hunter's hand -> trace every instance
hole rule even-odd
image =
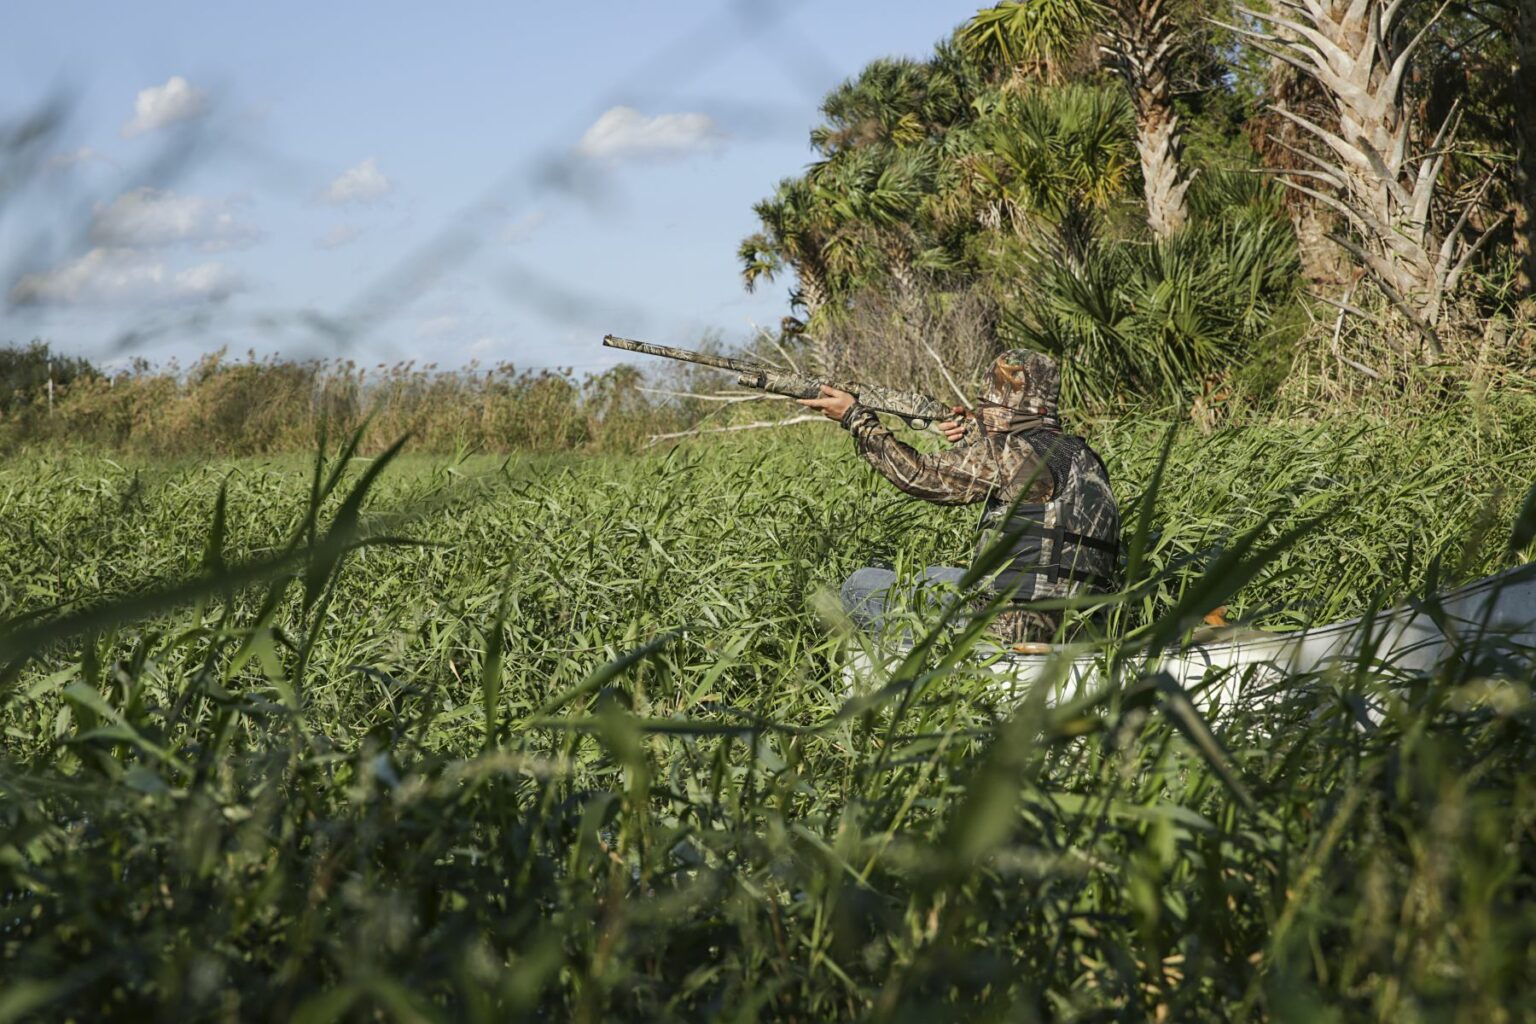
[[[937,425],[939,430],[951,444],[959,443],[964,437],[965,429],[962,422],[969,414],[967,409],[963,406],[953,406],[952,411],[955,415],[955,419],[943,421]]]
[[[840,423],[850,407],[856,403],[853,395],[826,385],[821,385],[821,397],[796,400],[803,406],[820,411],[825,417]]]

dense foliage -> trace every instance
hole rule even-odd
[[[16,416],[33,407],[48,408],[53,396],[53,389],[67,389],[73,384],[94,379],[100,376],[87,360],[54,351],[47,343],[36,340],[25,346],[11,344],[0,348],[0,418]]]
[[[1097,410],[1145,401],[1186,401],[1220,382],[1262,402],[1273,398],[1279,380],[1268,368],[1292,361],[1309,319],[1346,309],[1361,331],[1334,330],[1356,354],[1335,371],[1399,385],[1426,362],[1465,368],[1475,360],[1519,365],[1530,352],[1484,340],[1484,319],[1509,316],[1528,297],[1536,126],[1518,111],[1505,66],[1536,82],[1536,17],[1518,23],[1517,39],[1497,38],[1497,24],[1530,6],[1301,3],[1195,5],[1162,0],[1010,0],[979,11],[924,59],[878,59],[829,94],[809,138],[817,160],[755,207],[762,226],[739,249],[745,285],[790,276],[791,335],[838,336],[870,306],[883,307],[888,331],[961,294],[987,296],[996,343],[1047,349],[1068,358],[1068,397]],[[1316,309],[1304,297],[1309,290],[1333,304]]]
[[[933,1020],[982,1011],[1013,1020],[1322,1018],[1511,1019],[1530,987],[1534,716],[1525,684],[1494,685],[1474,658],[1405,689],[1383,668],[1296,679],[1274,703],[1246,702],[1211,715],[1219,747],[1197,744],[1161,692],[1129,684],[1055,711],[997,693],[951,638],[864,684],[886,688],[850,702],[845,629],[827,596],[844,572],[877,557],[906,568],[965,557],[967,517],[905,501],[868,473],[846,473],[846,442],[811,426],[775,441],[688,447],[640,458],[476,460],[243,460],[184,467],[36,456],[0,467],[0,656],[5,736],[0,772],[0,1017],[235,1019],[828,1019]],[[1536,425],[1529,401],[1499,401],[1474,413],[1428,417],[1409,433],[1389,419],[1177,431],[1158,496],[1151,488],[1168,422],[1134,418],[1095,430],[1129,514],[1150,526],[1124,629],[1206,611],[1252,574],[1229,614],[1281,625],[1323,618],[1503,566]],[[1259,542],[1236,566],[1209,567],[1250,535]],[[1358,724],[1359,701],[1382,701],[1380,725]]]

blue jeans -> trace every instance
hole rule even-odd
[[[880,631],[898,580],[897,574],[889,569],[866,567],[856,570],[843,584],[840,591],[841,600],[851,619],[861,627],[871,632]],[[966,569],[948,566],[928,566],[916,582],[914,598],[930,591],[936,594],[947,586],[952,587],[965,575]]]

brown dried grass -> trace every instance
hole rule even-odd
[[[173,364],[159,369],[143,365],[111,377],[84,377],[57,391],[51,407],[37,399],[0,418],[0,448],[70,446],[152,456],[255,455],[312,450],[319,435],[348,436],[370,417],[375,446],[409,433],[418,452],[454,452],[468,449],[495,452],[634,448],[658,429],[683,429],[700,414],[688,400],[656,400],[640,390],[641,374],[628,366],[578,378],[569,371],[521,370],[509,363],[450,371],[408,362],[364,368],[351,361],[259,359],[229,360],[222,351],[205,357],[185,373]]]

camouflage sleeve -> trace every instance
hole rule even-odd
[[[956,447],[930,454],[923,454],[897,439],[869,409],[855,403],[841,421],[853,436],[856,450],[866,461],[902,491],[916,498],[942,504],[968,504],[983,500],[989,492],[1007,482],[1013,473],[1004,473],[1006,460],[997,458],[992,446],[986,442]]]

